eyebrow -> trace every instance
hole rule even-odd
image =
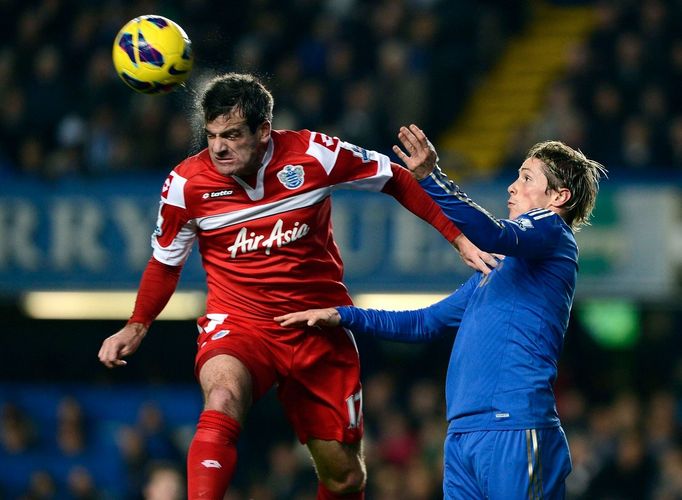
[[[207,135],[217,135],[215,136],[227,134],[237,131],[240,131],[243,125],[247,124],[247,122],[245,121],[228,127],[218,132],[212,132],[207,129],[209,128],[204,127],[204,130]]]

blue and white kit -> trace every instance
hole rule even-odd
[[[350,306],[338,308],[343,325],[354,331],[383,339],[408,342],[424,342],[446,335],[456,335],[447,371],[446,394],[448,429],[444,486],[445,498],[562,498],[565,478],[571,470],[570,455],[557,412],[553,388],[576,285],[578,265],[578,248],[572,231],[559,215],[547,209],[533,209],[514,220],[497,220],[476,204],[438,169],[421,182],[422,186],[469,239],[482,250],[506,256],[487,277],[478,272],[447,298],[424,309],[403,312],[358,309]]]

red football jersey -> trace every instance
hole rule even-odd
[[[207,313],[221,313],[236,317],[269,320],[274,316],[290,311],[350,304],[351,300],[342,280],[343,267],[338,248],[332,237],[330,193],[339,187],[379,192],[393,175],[389,158],[382,154],[364,149],[323,134],[307,131],[275,131],[259,171],[248,181],[236,176],[223,176],[213,167],[207,149],[185,160],[172,171],[163,186],[157,227],[152,238],[155,260],[175,267],[184,264],[196,238],[206,274],[208,290]]]

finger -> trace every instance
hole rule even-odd
[[[419,148],[420,144],[418,139],[416,135],[409,128],[403,127],[400,134],[401,135],[401,139],[406,148],[410,153],[414,153]]]
[[[103,363],[106,367],[111,369],[120,366],[126,366],[127,362],[124,360],[119,359],[115,359],[113,360],[109,360],[103,361]]]
[[[413,134],[416,140],[420,144],[425,147],[427,147],[429,142],[424,132],[415,124],[411,124],[409,127],[410,132]]]
[[[483,254],[482,259],[486,265],[493,269],[497,267],[498,263],[498,262],[493,255],[489,254]]]
[[[492,270],[488,267],[484,261],[480,260],[475,263],[477,269],[484,275],[489,275]]]
[[[395,144],[392,148],[393,152],[404,162],[408,162],[409,156],[401,149],[397,146]]]

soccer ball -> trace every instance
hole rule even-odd
[[[190,40],[184,30],[172,20],[156,15],[144,15],[133,19],[124,25],[115,38],[112,54],[114,66],[118,75],[129,87],[138,92],[148,94],[159,94],[169,92],[176,86],[186,80],[190,73],[193,63],[193,57]]]

